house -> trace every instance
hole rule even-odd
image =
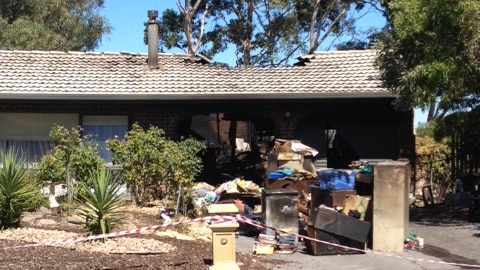
[[[374,50],[322,52],[301,56],[296,64],[288,67],[235,68],[211,62],[203,57],[177,54],[160,54],[152,44],[148,54],[26,51],[0,50],[0,150],[14,147],[21,149],[30,162],[37,162],[50,146],[49,132],[53,124],[59,124],[69,128],[81,125],[85,133],[92,134],[100,145],[105,146],[105,141],[114,136],[122,137],[132,123],[137,123],[146,128],[151,125],[162,128],[170,139],[178,139],[184,136],[195,136],[204,140],[215,149],[234,149],[237,142],[246,142],[247,147],[257,148],[263,143],[268,144],[274,138],[295,139],[318,150],[317,160],[326,160],[325,166],[344,169],[352,160],[365,159],[369,160],[407,158],[414,160],[413,111],[396,111],[392,105],[395,96],[383,87],[374,63],[376,55]],[[101,154],[106,161],[110,161],[110,152],[104,147]]]
[[[414,152],[413,111],[396,111],[391,104],[395,96],[383,87],[374,64],[376,52],[371,50],[355,51],[320,52],[300,57],[296,65],[288,67],[262,68],[234,68],[208,62],[205,58],[186,55],[158,54],[158,67],[151,69],[147,63],[148,55],[124,53],[109,54],[100,53],[23,51],[4,51],[0,53],[0,142],[3,149],[8,146],[18,146],[28,152],[29,160],[37,161],[48,147],[48,134],[53,122],[69,127],[80,125],[88,132],[97,135],[99,143],[115,135],[122,136],[131,124],[136,122],[145,127],[152,125],[162,128],[170,138],[177,139],[194,131],[215,144],[229,143],[225,122],[219,129],[218,122],[237,121],[242,124],[237,127],[238,135],[248,142],[263,135],[287,139],[297,139],[319,151],[318,159],[331,158],[330,167],[341,167],[353,160],[360,159],[396,159],[401,155],[411,158]],[[219,134],[216,138],[210,134]]]

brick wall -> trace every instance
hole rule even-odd
[[[165,131],[167,138],[178,139],[182,121],[194,115],[207,115],[214,112],[227,112],[234,115],[239,115],[241,119],[252,119],[256,121],[266,129],[272,129],[273,135],[278,138],[289,139],[299,139],[307,145],[317,148],[321,152],[325,150],[324,131],[329,125],[339,130],[348,142],[363,156],[375,156],[387,158],[397,158],[401,148],[409,154],[409,158],[413,157],[414,151],[413,122],[413,112],[399,113],[394,111],[390,104],[391,100],[348,100],[298,101],[294,100],[277,102],[257,101],[193,102],[194,101],[176,102],[145,101],[139,102],[125,102],[87,101],[83,102],[63,101],[1,101],[0,112],[76,113],[83,114],[128,115],[130,123],[138,122],[142,127],[147,128],[151,125],[157,126]],[[212,117],[206,124],[195,125],[199,131],[203,132],[216,141],[216,117]],[[237,136],[249,140],[250,126],[244,121],[238,121]],[[229,121],[222,121],[220,131],[223,141],[228,141]]]

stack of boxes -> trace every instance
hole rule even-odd
[[[303,144],[298,140],[293,140],[275,139],[274,152],[268,156],[268,168],[269,172],[277,171],[279,169],[284,169],[286,168],[297,171],[304,171],[315,177],[317,176],[317,174],[313,160],[315,155],[317,155],[317,150]]]
[[[308,240],[306,244],[308,252],[314,255],[347,254],[353,254],[362,253],[366,246],[370,232],[371,224],[365,218],[370,198],[366,197],[358,196],[355,187],[355,170],[340,170],[326,169],[318,172],[318,185],[314,185],[310,186],[311,192],[311,196],[309,217],[307,223],[307,232],[309,237],[343,246],[344,247],[340,247]]]

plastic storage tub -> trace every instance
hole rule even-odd
[[[355,182],[355,171],[333,170],[325,170],[318,172],[319,185],[320,189],[327,190],[353,190]]]

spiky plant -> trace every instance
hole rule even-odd
[[[22,213],[23,212],[31,208],[37,199],[41,197],[40,186],[36,184],[29,175],[25,160],[19,157],[15,151],[10,149],[6,153],[0,150],[0,229],[19,227]]]
[[[114,225],[120,221],[123,215],[120,209],[124,202],[118,192],[121,187],[121,183],[117,177],[112,176],[111,172],[104,166],[100,166],[95,170],[91,171],[90,175],[91,179],[89,187],[85,182],[79,182],[79,188],[83,191],[78,193],[79,197],[78,203],[80,207],[76,209],[76,214],[85,220],[85,228],[88,233],[92,235],[97,234],[102,234],[111,232]]]

